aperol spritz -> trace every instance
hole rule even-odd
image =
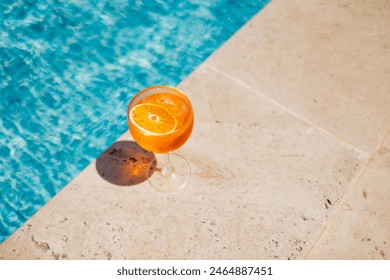
[[[187,141],[192,131],[194,122],[194,115],[191,103],[187,96],[177,88],[166,86],[153,86],[142,91],[135,95],[129,104],[128,109],[128,123],[130,132],[136,142],[144,149],[154,153],[163,155],[163,159],[157,157],[157,169],[151,171],[148,181],[155,189],[162,191],[170,191],[184,187],[188,180],[190,173],[189,163],[181,156],[177,154],[171,154],[170,152],[178,149]]]

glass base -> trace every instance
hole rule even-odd
[[[177,154],[173,153],[168,153],[170,154],[158,155],[156,153],[157,163],[157,167],[150,169],[149,174],[148,183],[155,189],[162,192],[169,192],[177,190],[183,188],[188,182],[190,175],[190,167],[187,161],[181,156]]]

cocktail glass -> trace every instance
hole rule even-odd
[[[168,192],[182,188],[187,184],[190,174],[190,167],[186,159],[177,153],[171,153],[184,145],[188,139],[192,131],[194,122],[194,115],[191,103],[187,96],[183,92],[176,88],[168,86],[159,85],[144,89],[134,96],[130,102],[128,108],[128,124],[130,132],[135,141],[144,149],[156,154],[157,166],[151,165],[148,181],[151,186],[159,191]]]

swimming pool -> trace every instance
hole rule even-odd
[[[0,244],[8,237],[123,133],[127,130],[126,115],[127,104],[133,95],[141,89],[156,84],[176,85],[192,71],[270,0],[246,1],[215,0],[211,1],[201,0],[182,1],[134,0],[3,0],[0,4],[0,220]]]

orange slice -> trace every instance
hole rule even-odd
[[[177,121],[175,117],[171,113],[171,112],[162,106],[151,103],[143,103],[135,106],[131,109],[130,113],[130,121],[140,130],[144,133],[150,135],[163,135],[171,133],[176,129],[177,125]]]

